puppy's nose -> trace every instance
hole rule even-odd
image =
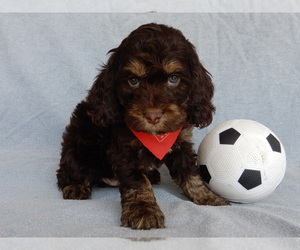
[[[154,108],[152,109],[148,109],[146,113],[145,112],[145,117],[150,124],[155,124],[159,123],[160,119],[162,116],[162,111],[160,109],[156,109]]]

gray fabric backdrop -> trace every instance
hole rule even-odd
[[[299,159],[300,89],[299,85],[300,73],[300,14],[233,13],[187,14],[148,13],[132,14],[0,14],[0,184],[1,195],[0,204],[0,236],[55,236],[178,237],[300,237]],[[171,180],[165,168],[161,169],[163,179],[161,185],[154,187],[157,200],[166,217],[166,229],[146,231],[135,231],[120,227],[120,200],[117,188],[94,189],[92,200],[84,201],[65,201],[56,187],[55,171],[58,167],[61,135],[76,104],[85,97],[101,65],[106,62],[108,50],[119,45],[122,39],[140,25],[149,22],[163,23],[180,29],[196,47],[203,64],[212,74],[216,89],[214,100],[217,110],[212,125],[206,129],[194,131],[195,150],[208,131],[221,122],[231,119],[250,119],[258,121],[273,130],[283,143],[287,154],[287,172],[281,184],[275,192],[261,202],[250,204],[234,204],[230,207],[217,207],[197,206],[187,200]]]

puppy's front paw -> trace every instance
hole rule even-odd
[[[200,197],[194,197],[194,199],[192,199],[193,202],[200,205],[220,206],[224,206],[229,205],[231,204],[225,199],[219,196],[212,193],[209,193],[209,194],[198,196]]]
[[[183,183],[182,187],[183,191],[195,204],[217,206],[230,205],[230,203],[225,199],[216,194],[210,189],[208,187],[198,176],[190,176],[187,180],[187,181]]]
[[[121,226],[127,227],[131,227],[133,229],[141,229],[148,230],[152,228],[164,228],[164,216],[162,212],[156,203],[140,202],[127,202],[122,204],[122,207]]]

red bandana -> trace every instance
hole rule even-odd
[[[168,152],[172,146],[175,142],[181,130],[181,127],[180,129],[176,131],[154,136],[143,132],[138,132],[131,129],[131,130],[137,138],[141,141],[143,145],[151,151],[158,159],[162,160],[162,159]]]

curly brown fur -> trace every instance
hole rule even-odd
[[[57,172],[57,185],[62,190],[64,199],[87,199],[91,197],[91,189],[94,184],[105,184],[119,186],[122,202],[122,212],[121,221],[122,225],[137,229],[164,228],[164,217],[156,202],[150,183],[155,184],[160,183],[160,177],[157,168],[165,162],[174,181],[182,188],[184,193],[194,202],[198,204],[217,205],[228,205],[227,201],[214,194],[203,182],[198,173],[195,153],[192,148],[191,140],[193,126],[202,128],[211,124],[214,107],[211,101],[214,90],[210,75],[201,64],[193,46],[178,30],[163,25],[153,24],[149,24],[139,27],[123,40],[119,47],[111,50],[111,55],[107,63],[97,77],[85,100],[78,104],[73,113],[69,124],[64,132],[63,137],[60,167]],[[178,138],[167,155],[161,160],[157,159],[134,135],[129,128],[154,135],[175,131],[182,127]]]

